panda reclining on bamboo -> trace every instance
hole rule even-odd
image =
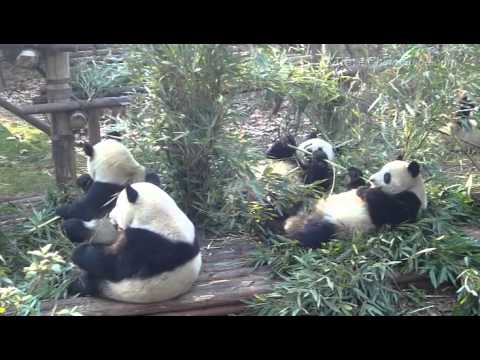
[[[139,164],[122,144],[113,140],[106,140],[93,146],[85,145],[85,151],[88,157],[88,175],[82,175],[76,182],[86,193],[83,197],[72,203],[59,208],[56,213],[64,218],[63,231],[72,242],[81,244],[73,251],[72,260],[82,271],[81,275],[69,288],[70,294],[96,295],[120,301],[136,303],[156,302],[173,298],[187,292],[198,277],[202,261],[198,242],[196,238],[194,225],[178,207],[173,199],[160,188],[158,175],[147,173],[144,167]]]
[[[317,201],[312,211],[300,213],[287,219],[283,227],[288,237],[299,241],[302,246],[309,248],[316,248],[335,237],[351,237],[354,231],[365,233],[385,225],[398,225],[405,222],[415,222],[419,211],[427,207],[427,201],[424,184],[420,171],[420,166],[416,161],[408,162],[399,160],[395,160],[384,165],[381,170],[371,176],[369,181],[374,185],[369,188],[364,186],[331,196]]]

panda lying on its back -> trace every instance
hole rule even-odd
[[[367,232],[383,225],[397,225],[404,222],[411,222],[415,221],[420,208],[424,209],[428,206],[423,181],[418,163],[414,161],[409,163],[404,161],[397,160],[388,163],[378,172],[370,177],[370,181],[375,185],[371,188],[364,187],[333,195],[318,201],[313,211],[308,214],[303,213],[289,218],[286,222],[284,228],[288,236],[299,241],[304,247],[318,248],[322,242],[329,241],[334,235],[343,236],[351,235],[353,231]]]
[[[321,186],[327,189],[331,187],[333,176],[333,172],[331,167],[326,160],[333,161],[335,155],[333,146],[329,143],[321,139],[317,138],[313,133],[309,138],[301,143],[296,150],[288,145],[296,146],[295,138],[291,135],[287,135],[279,138],[267,149],[266,154],[269,159],[275,159],[283,161],[279,165],[271,161],[271,167],[274,173],[281,175],[286,175],[294,171],[298,164],[289,158],[294,155],[302,171],[296,172],[304,184],[311,184],[317,181],[322,181]]]
[[[194,225],[180,209],[172,198],[158,187],[149,183],[143,182],[127,186],[120,194],[115,207],[110,214],[111,221],[120,229],[113,244],[83,243],[76,248],[72,256],[73,262],[85,272],[70,288],[70,292],[86,295],[97,295],[120,301],[138,303],[156,302],[170,299],[187,292],[198,277],[202,263],[199,245],[195,235]]]
[[[118,141],[107,139],[92,146],[88,143],[84,145],[84,151],[88,158],[87,163],[88,171],[89,175],[83,175],[77,180],[77,184],[86,192],[85,196],[71,204],[66,205],[57,209],[57,214],[65,219],[74,218],[81,219],[87,221],[100,218],[104,216],[115,206],[114,195],[118,193],[128,184],[147,180],[159,181],[155,174],[147,174],[145,167],[139,164],[133,157],[128,149]]]

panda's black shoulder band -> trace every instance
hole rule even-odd
[[[83,145],[83,149],[85,153],[85,155],[91,158],[92,158],[94,154],[94,150],[92,145],[88,143],[84,143]]]
[[[374,225],[378,227],[385,225],[398,225],[404,222],[411,222],[415,221],[419,210],[421,206],[421,201],[415,194],[409,191],[405,191],[394,195],[384,193],[381,189],[376,188],[366,190],[364,197],[367,204],[369,214]]]

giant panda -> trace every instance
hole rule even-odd
[[[299,241],[302,246],[310,248],[317,248],[323,243],[328,241],[335,236],[342,237],[351,236],[354,231],[365,233],[385,225],[397,225],[404,222],[414,222],[420,209],[426,209],[427,203],[424,182],[420,173],[420,165],[415,161],[410,162],[399,160],[395,160],[384,165],[381,170],[371,176],[369,180],[373,186],[369,188],[364,186],[341,193],[332,195],[317,202],[312,211],[301,213],[287,219],[283,227],[288,237]]]
[[[84,145],[84,150],[87,157],[88,174],[84,174],[77,179],[77,185],[84,190],[85,195],[70,204],[59,207],[55,213],[64,219],[62,229],[67,238],[73,241],[80,241],[86,237],[98,236],[106,241],[111,241],[115,234],[110,223],[104,219],[110,210],[115,206],[116,196],[126,185],[134,182],[147,181],[160,187],[160,180],[157,174],[147,172],[145,168],[136,161],[128,149],[121,143],[115,140],[107,139],[92,146],[88,143]]]
[[[455,115],[447,125],[440,129],[441,132],[451,136],[455,136],[463,142],[468,145],[467,147],[475,149],[480,147],[480,129],[477,121],[471,118],[472,113],[476,110],[475,104],[469,99],[467,93],[461,89],[457,94],[458,98],[457,109]]]
[[[261,175],[262,171],[268,168],[273,173],[280,175],[288,176],[293,173],[296,179],[307,185],[311,184],[317,181],[321,181],[321,186],[326,189],[331,188],[333,177],[333,172],[331,167],[326,160],[333,161],[335,156],[334,147],[326,141],[316,137],[316,134],[312,134],[295,149],[296,145],[295,138],[289,134],[279,138],[270,145],[266,152],[267,160],[262,162],[256,169],[256,173]],[[291,158],[295,155],[295,159]]]
[[[194,226],[187,216],[180,210],[174,200],[160,188],[148,182],[139,182],[127,186],[119,195],[115,206],[109,215],[110,220],[118,229],[117,237],[112,244],[102,244],[94,242],[85,242],[76,247],[72,255],[72,262],[82,270],[82,274],[69,288],[69,294],[76,294],[98,296],[118,301],[136,303],[145,303],[158,302],[174,298],[188,291],[199,276],[202,263],[200,249]]]
[[[328,142],[319,138],[311,138],[301,143],[296,151],[296,157],[298,162],[304,173],[304,180],[305,184],[311,184],[319,180],[323,180],[322,184],[325,189],[329,189],[332,185],[333,177],[333,171],[331,165],[325,160],[333,161],[335,157],[334,149],[332,145]]]
[[[122,190],[125,185],[136,182],[145,181],[147,177],[153,174],[147,174],[146,168],[136,161],[128,149],[121,143],[112,139],[108,139],[100,142],[93,146],[88,143],[84,144],[84,151],[87,157],[87,162],[88,174],[91,179],[86,176],[77,180],[77,183],[86,190],[85,196],[71,204],[65,205],[57,209],[57,214],[65,219],[72,218],[78,218],[87,221],[104,216],[114,205],[114,200],[113,196]]]
[[[265,153],[268,158],[277,159],[285,159],[291,157],[295,154],[295,148],[297,145],[296,141],[293,135],[289,134],[278,137],[270,146],[269,146]]]
[[[312,153],[321,152],[324,158],[330,161],[333,161],[335,157],[335,154],[333,145],[326,141],[319,138],[315,137],[306,140],[301,143],[296,151],[296,155],[298,159],[301,163],[306,164],[308,157],[307,153],[314,154]]]

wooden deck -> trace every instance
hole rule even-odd
[[[215,240],[209,239],[202,247],[203,266],[201,274],[199,279],[190,292],[176,299],[158,303],[146,304],[134,304],[117,302],[91,297],[78,297],[43,304],[42,315],[50,315],[53,310],[58,311],[69,308],[77,307],[77,311],[86,316],[119,316],[152,315],[160,316],[177,315],[187,316],[200,315],[226,315],[242,313],[246,307],[244,300],[250,299],[256,295],[268,292],[272,289],[272,281],[269,270],[265,268],[255,270],[252,266],[250,254],[257,244],[249,237],[230,237],[232,238]]]
[[[267,268],[254,269],[251,254],[257,245],[253,238],[245,236],[236,236],[227,238],[215,239],[208,238],[201,241],[201,247],[203,263],[201,275],[191,291],[176,299],[159,303],[149,304],[130,304],[89,297],[78,297],[44,303],[41,310],[42,315],[50,315],[54,311],[76,307],[78,312],[86,316],[113,316],[156,315],[160,316],[171,315],[225,315],[242,313],[246,307],[244,300],[251,299],[257,294],[269,292],[272,288],[273,282],[271,274]],[[0,214],[0,226],[5,229],[16,224],[22,223],[31,213],[31,208],[41,206],[44,197],[41,193],[11,197],[0,197],[0,204],[13,204],[26,212],[20,217],[16,214],[4,215]]]
[[[159,303],[147,304],[130,304],[89,297],[78,297],[44,303],[41,309],[41,313],[46,316],[50,315],[55,311],[77,307],[77,311],[86,316],[167,316],[171,315],[186,316],[207,316],[240,314],[246,309],[245,300],[252,299],[254,296],[270,292],[275,282],[269,269],[265,267],[254,269],[251,254],[258,244],[251,237],[243,236],[237,236],[219,239],[205,239],[201,243],[203,262],[202,271],[199,279],[190,292],[176,299]],[[30,216],[31,208],[40,206],[45,195],[37,194],[12,197],[0,197],[0,204],[14,204],[26,212],[21,216],[0,214],[0,228],[6,228],[25,221],[25,216]],[[413,286],[443,295],[447,294],[455,300],[455,289],[443,286],[439,289],[433,289],[427,275],[411,274],[398,274],[395,278],[395,282],[399,290]],[[480,238],[480,231],[476,228],[466,228],[466,233],[475,238]]]

